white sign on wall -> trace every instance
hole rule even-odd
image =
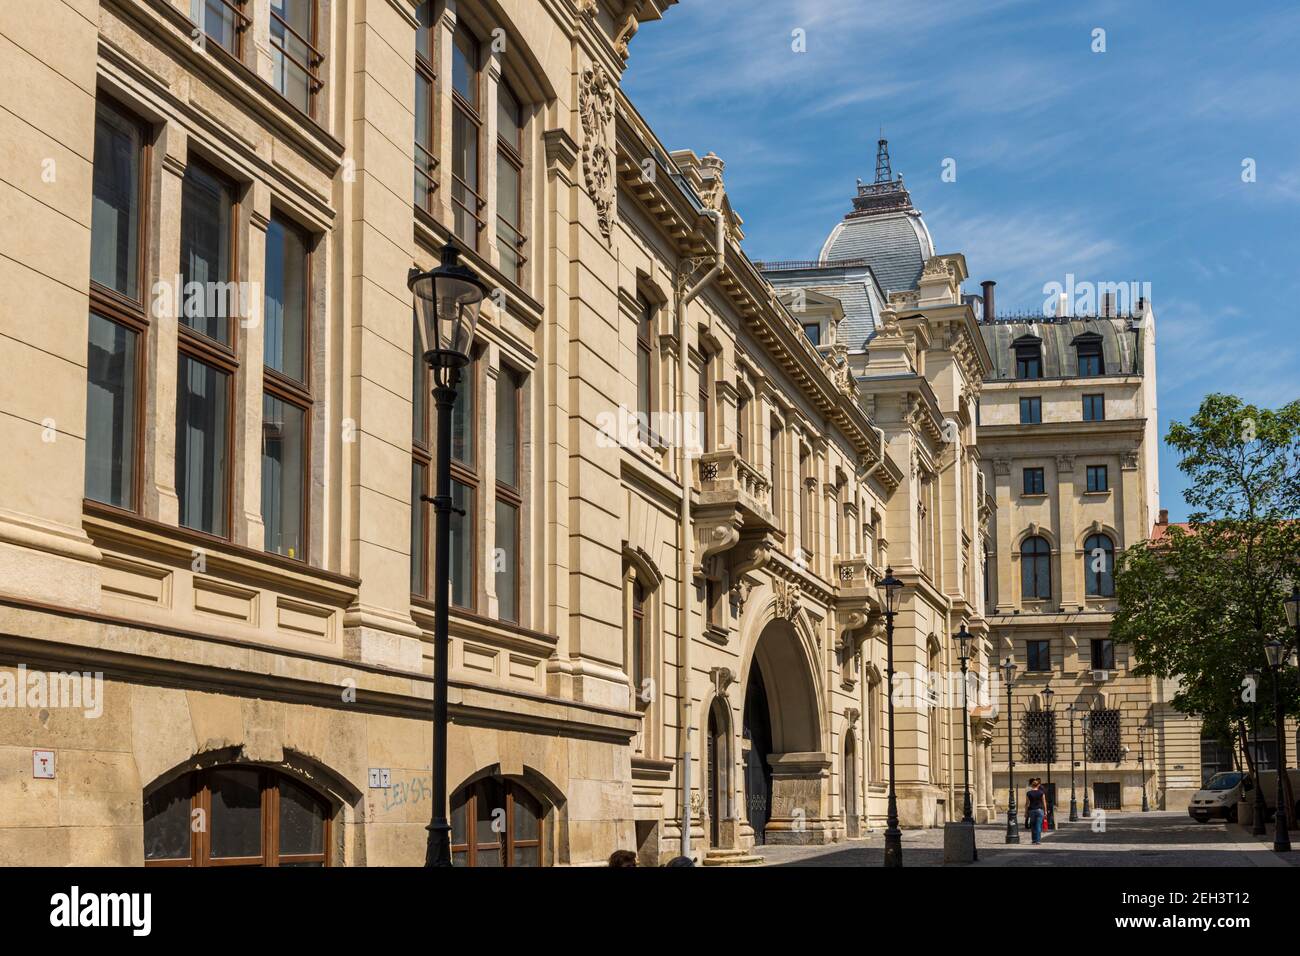
[[[33,779],[55,779],[55,752],[47,750],[33,750]]]

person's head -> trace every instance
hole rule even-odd
[[[1041,778],[1037,777],[1032,777],[1029,782],[1031,788],[1037,788],[1041,782]]]
[[[617,850],[609,856],[608,866],[621,868],[626,867],[631,867],[633,868],[637,866],[637,858],[634,852],[626,850]]]
[[[678,856],[666,862],[665,867],[693,867],[694,863],[691,858],[684,856]]]

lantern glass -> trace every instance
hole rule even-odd
[[[1292,628],[1296,628],[1300,618],[1300,585],[1293,585],[1293,589],[1290,596],[1283,601],[1288,623]]]
[[[1055,692],[1049,685],[1041,692],[1044,699],[1044,704],[1047,709],[1051,708]]]
[[[1005,681],[1009,685],[1013,682],[1017,666],[1009,656],[1001,666],[1004,674]]]
[[[1265,643],[1265,652],[1270,667],[1277,669],[1281,666],[1283,658],[1283,646],[1280,641],[1275,639]]]
[[[955,636],[958,642],[959,656],[960,661],[969,661],[969,651],[970,643],[973,637],[966,628],[964,622],[960,629]]]
[[[902,582],[894,577],[891,568],[887,568],[884,576],[877,585],[888,613],[895,613],[897,606],[898,596],[903,586]]]
[[[460,264],[458,248],[449,243],[443,248],[440,266],[428,272],[412,271],[408,277],[408,285],[414,294],[417,326],[425,360],[434,367],[453,368],[468,364],[486,286],[466,267]]]

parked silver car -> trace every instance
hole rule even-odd
[[[1249,775],[1236,771],[1215,773],[1205,786],[1194,794],[1188,808],[1189,815],[1199,822],[1204,823],[1215,818],[1235,822],[1237,818],[1237,805],[1244,795],[1252,792],[1252,784]]]

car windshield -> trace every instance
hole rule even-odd
[[[1212,790],[1227,790],[1235,787],[1241,782],[1242,774],[1238,772],[1222,772],[1214,775],[1209,782],[1205,789]]]

